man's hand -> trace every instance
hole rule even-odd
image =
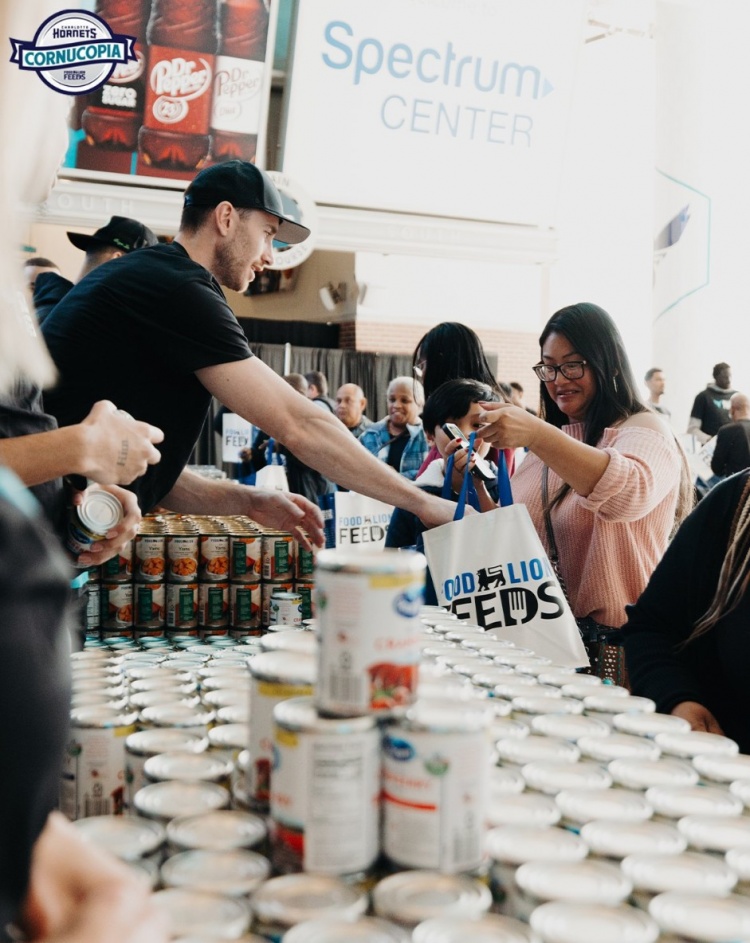
[[[675,706],[670,713],[687,720],[690,724],[692,730],[712,733],[720,735],[724,735],[723,730],[711,712],[705,707],[698,702],[688,701],[684,701]]]
[[[247,514],[263,526],[274,527],[282,531],[292,533],[306,549],[311,550],[315,547],[323,547],[325,543],[322,514],[319,508],[301,495],[252,487],[248,487],[247,491],[251,501],[251,507]]]
[[[431,495],[425,492],[423,506],[416,514],[427,528],[438,526],[453,521],[457,506],[454,502]],[[478,512],[467,504],[465,508],[465,516],[469,516]]]
[[[85,491],[75,493],[72,502],[75,506],[82,503],[84,494],[93,489],[105,490],[117,497],[123,507],[124,515],[122,521],[108,532],[104,540],[91,544],[89,550],[79,555],[78,562],[82,567],[87,567],[101,564],[112,558],[125,549],[129,542],[136,536],[142,517],[135,495],[131,492],[115,485],[93,485]]]
[[[162,430],[145,422],[137,421],[127,413],[117,409],[113,403],[104,400],[96,403],[80,425],[84,438],[84,459],[81,471],[87,477],[102,484],[128,484],[146,472],[148,465],[159,463],[161,455],[154,445],[163,441],[164,435]]]

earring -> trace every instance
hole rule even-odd
[[[613,384],[615,393],[619,392],[618,391],[618,388],[616,379],[616,375],[614,378],[613,376]]]

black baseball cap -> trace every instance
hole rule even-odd
[[[309,229],[286,214],[281,194],[269,176],[249,161],[232,160],[214,165],[199,172],[184,193],[184,206],[213,207],[226,200],[236,207],[262,210],[279,219],[279,230],[275,237],[277,241],[291,245],[304,241],[311,234]]]
[[[126,253],[142,248],[157,244],[158,240],[154,233],[145,225],[134,219],[118,216],[113,216],[106,225],[97,230],[91,235],[72,232],[67,232],[68,238],[73,245],[86,252],[107,246],[115,247]]]

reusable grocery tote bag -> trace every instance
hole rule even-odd
[[[502,508],[463,518],[468,476],[467,470],[454,521],[423,533],[425,552],[439,602],[461,618],[483,627],[489,635],[511,641],[559,664],[574,667],[588,666],[589,662],[573,615],[525,506],[513,503],[505,460],[501,453],[498,488]]]
[[[370,550],[383,549],[389,522],[393,511],[393,507],[377,500],[351,491],[337,491],[335,495],[334,505],[335,509],[335,547],[353,550]]]
[[[269,438],[266,452],[267,464],[256,472],[255,485],[259,488],[289,492],[288,480],[285,466],[280,455],[274,449],[274,440]]]

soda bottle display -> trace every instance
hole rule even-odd
[[[97,0],[95,11],[108,25],[114,33],[136,36],[139,41],[133,46],[137,61],[118,64],[106,83],[89,96],[81,120],[87,142],[92,145],[119,150],[135,150],[139,128],[142,122],[146,64],[145,35],[150,8],[150,0]]]
[[[213,76],[218,43],[218,17],[217,0],[154,0],[147,31],[148,50],[148,74],[143,123],[138,136],[138,148],[144,164],[168,170],[192,171],[202,166],[208,155],[210,143],[209,130]]]
[[[232,159],[254,160],[256,155],[261,106],[261,95],[269,20],[268,10],[264,0],[222,0],[220,7],[220,44],[214,79],[211,125],[212,146],[211,157],[215,163]]]

